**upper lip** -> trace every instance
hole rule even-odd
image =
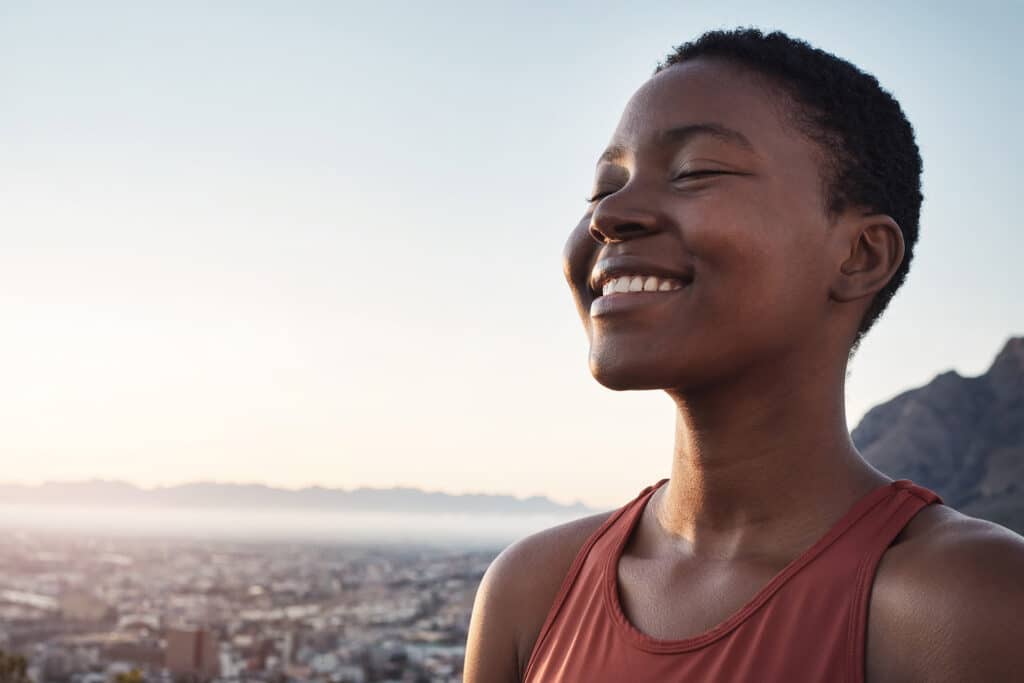
[[[638,257],[622,255],[605,258],[598,261],[592,270],[588,285],[595,294],[600,295],[605,282],[616,277],[626,275],[651,275],[663,278],[676,278],[688,283],[692,281],[694,276],[692,268],[686,269],[670,268],[646,261]]]

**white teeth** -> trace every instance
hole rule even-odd
[[[676,278],[660,278],[655,276],[628,275],[607,279],[602,286],[602,295],[607,295],[611,293],[669,291],[680,289],[685,286],[683,282]]]

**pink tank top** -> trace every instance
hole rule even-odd
[[[665,641],[645,635],[628,621],[619,602],[617,582],[618,560],[652,493],[667,482],[667,478],[645,488],[630,502],[615,511],[584,543],[563,582],[539,634],[522,683],[863,683],[868,600],[878,561],[906,524],[926,505],[943,502],[937,494],[906,479],[881,486],[865,495],[815,544],[791,562],[738,611],[717,626],[696,637]]]

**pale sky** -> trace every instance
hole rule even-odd
[[[606,144],[627,99],[671,48],[712,28],[746,25],[780,29],[853,61],[896,95],[916,130],[925,166],[922,230],[910,277],[855,358],[846,389],[851,430],[867,409],[952,368],[967,376],[983,373],[1009,336],[1024,333],[1019,173],[1023,7],[1020,3],[877,3],[645,2],[488,3],[198,2],[56,2],[0,0],[0,465],[3,482],[114,478],[147,486],[197,480],[259,482],[281,486],[415,486],[431,490],[539,495],[610,509],[670,473],[674,407],[662,392],[612,392],[589,375],[586,339],[561,273],[561,245],[582,214],[595,160]]]

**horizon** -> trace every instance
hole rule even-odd
[[[428,494],[441,494],[451,496],[485,496],[508,497],[520,502],[536,498],[545,499],[562,506],[569,507],[581,505],[592,510],[599,510],[605,507],[617,507],[616,503],[598,504],[589,503],[581,498],[570,500],[560,499],[543,494],[518,494],[496,491],[469,490],[457,491],[434,489],[406,485],[354,486],[327,486],[321,483],[300,484],[296,486],[276,485],[272,483],[253,481],[198,479],[166,482],[146,485],[122,479],[90,478],[86,479],[54,479],[31,482],[12,480],[0,480],[0,487],[9,486],[29,488],[39,488],[51,485],[84,485],[93,484],[127,486],[146,492],[193,486],[253,487],[296,493],[318,489],[345,493],[359,491],[413,491]],[[990,370],[998,356],[994,356],[985,372],[974,375],[964,375],[953,369],[937,373],[935,377],[951,372],[968,379],[982,376]],[[1003,353],[1013,341],[1024,341],[1024,334],[1010,336],[998,352]],[[907,388],[892,398],[917,390],[928,385]],[[865,415],[877,406],[872,406]]]
[[[572,499],[540,493],[520,493],[505,491],[474,489],[457,490],[430,488],[413,484],[327,484],[322,482],[302,483],[277,483],[257,480],[201,479],[168,480],[157,482],[142,482],[123,479],[92,476],[83,478],[52,479],[0,479],[0,486],[40,487],[49,484],[71,484],[90,483],[123,484],[147,491],[199,484],[263,487],[294,492],[318,488],[339,491],[405,489],[456,496],[467,495],[481,495],[506,496],[521,500],[537,497],[543,497],[561,505],[569,506],[580,504],[593,509],[601,509],[605,507],[618,507],[622,501],[590,502],[583,496]],[[985,374],[997,354],[1011,339],[1024,338],[1024,334],[1010,334],[981,371],[966,374],[954,367],[941,370],[922,384],[900,390],[880,403],[884,403],[902,394],[924,386],[937,376],[949,372],[955,372],[963,377],[977,377]],[[875,406],[865,409],[865,415]]]
[[[314,484],[296,487],[281,486],[259,482],[200,480],[189,480],[173,483],[147,486],[124,480],[94,478],[89,479],[47,480],[36,482],[25,482],[14,480],[0,480],[0,487],[40,488],[50,485],[86,485],[93,484],[127,486],[146,492],[201,485],[206,486],[247,487],[267,488],[271,490],[298,493],[316,489],[346,493],[361,491],[410,491],[428,494],[439,494],[456,497],[465,496],[509,497],[520,503],[535,498],[546,499],[567,507],[579,504],[587,507],[591,507],[581,500],[566,502],[556,500],[542,494],[522,495],[490,491],[462,491],[456,492],[411,486],[363,486],[345,487]]]
[[[1014,81],[1024,9],[993,2],[914,9],[881,2],[837,7],[762,6],[749,0],[727,7],[708,1],[594,9],[577,1],[554,7],[491,8],[452,2],[392,7],[313,3],[216,8],[191,0],[160,8],[110,1],[6,7],[0,27],[0,83],[8,104],[0,113],[0,211],[5,248],[0,254],[6,351],[0,358],[0,408],[6,417],[0,464],[16,483],[113,479],[148,488],[200,481],[252,481],[273,488],[412,488],[456,495],[463,491],[615,508],[670,471],[675,408],[661,392],[613,392],[597,384],[587,369],[586,339],[560,268],[561,246],[582,213],[595,162],[627,101],[670,48],[713,28],[749,25],[784,31],[857,64],[896,96],[914,127],[924,163],[921,235],[907,280],[858,351],[846,376],[846,418],[850,431],[870,409],[951,369],[966,377],[982,375],[1009,338],[1024,333],[1024,276],[1016,262],[1022,247],[1014,169],[1024,144],[1012,134],[1024,95]],[[899,26],[899,40],[878,40],[878,26]]]

